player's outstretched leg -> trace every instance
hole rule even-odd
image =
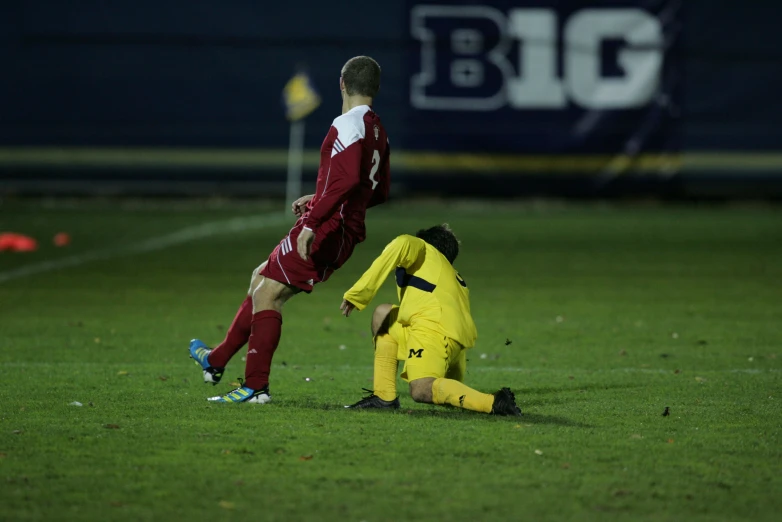
[[[251,334],[251,327],[253,312],[253,302],[252,297],[253,291],[261,285],[264,279],[259,273],[266,265],[266,261],[257,268],[252,273],[250,285],[247,296],[241,304],[232,323],[227,331],[226,336],[222,343],[215,348],[209,355],[209,361],[213,367],[225,367],[233,356],[247,343]]]
[[[224,373],[224,368],[213,366],[209,363],[209,356],[213,351],[209,349],[205,343],[197,338],[190,341],[189,352],[190,356],[202,370],[204,382],[215,385],[219,383]]]
[[[513,415],[518,416],[522,413],[515,402],[515,396],[508,388],[504,388],[493,395],[483,393],[473,389],[458,381],[444,378],[430,378],[417,379],[410,382],[411,397],[417,402],[430,403],[441,405],[447,405],[479,412],[501,415]]]
[[[237,403],[244,402],[252,404],[264,404],[271,401],[271,397],[269,393],[268,385],[260,389],[255,390],[246,386],[242,386],[224,395],[212,397],[206,399],[211,402],[226,403]]]
[[[505,387],[494,393],[494,400],[491,413],[497,415],[521,416],[522,412],[515,402],[515,396],[509,388]]]
[[[252,315],[252,300],[250,296],[247,296],[238,309],[234,319],[228,330],[224,339],[209,355],[209,362],[214,366],[221,367],[225,367],[233,356],[246,344],[249,338]]]
[[[253,290],[259,286],[264,279],[259,273],[266,263],[265,263],[253,271],[248,295],[241,304],[230,326],[222,343],[212,350],[200,339],[191,340],[189,350],[190,357],[194,359],[198,366],[202,369],[204,381],[215,385],[220,382],[226,366],[230,360],[248,341],[251,331],[251,325],[253,309],[253,304],[251,295]]]
[[[260,310],[252,314],[251,330],[247,355],[245,373],[245,380],[242,387],[220,397],[214,397],[208,400],[219,402],[246,402],[263,404],[272,400],[269,391],[269,376],[272,359],[280,340],[281,334],[282,318],[281,311],[285,302],[299,291],[297,288],[277,282],[266,277],[261,284],[252,292],[253,310]]]

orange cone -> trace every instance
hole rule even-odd
[[[7,250],[15,252],[28,252],[37,250],[38,244],[34,238],[20,234],[10,233],[2,233],[0,236],[0,251]]]
[[[16,240],[16,234],[8,233],[0,233],[0,251],[11,250]]]
[[[31,237],[18,234],[16,240],[14,247],[14,251],[19,252],[29,252],[34,251],[38,249],[38,244],[36,240]]]
[[[60,232],[55,235],[53,239],[54,246],[62,247],[67,246],[71,241],[70,235],[64,232]]]

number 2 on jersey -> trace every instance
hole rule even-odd
[[[373,184],[372,187],[372,191],[377,187],[378,181],[374,178],[379,168],[380,156],[378,150],[374,150],[372,161],[372,168],[369,177]]]

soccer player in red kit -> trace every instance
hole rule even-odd
[[[246,360],[245,379],[242,386],[224,395],[207,399],[218,402],[245,402],[262,404],[270,401],[269,376],[272,358],[280,340],[283,304],[291,297],[302,291],[309,293],[315,284],[327,280],[331,274],[346,262],[356,245],[365,239],[365,216],[367,208],[383,203],[388,197],[390,179],[388,138],[379,118],[372,109],[372,102],[380,87],[380,67],[371,57],[359,56],[349,60],[341,70],[342,115],[334,120],[323,143],[315,193],[298,199],[291,207],[299,219],[265,262],[253,272],[250,289],[222,343],[212,351],[199,339],[191,340],[189,353],[201,368],[206,382],[218,383],[229,360],[244,344],[249,344]]]

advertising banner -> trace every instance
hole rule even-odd
[[[514,154],[620,154],[633,156],[643,152],[671,152],[678,149],[678,135],[680,63],[678,52],[681,27],[678,1],[605,1],[555,0],[527,2],[496,0],[466,5],[455,1],[409,2],[409,32],[415,43],[409,50],[409,108],[405,118],[406,149]]]

